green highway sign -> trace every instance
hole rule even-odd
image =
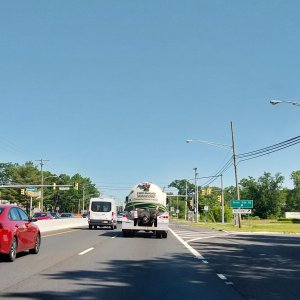
[[[231,208],[253,208],[253,200],[230,200],[230,204]]]

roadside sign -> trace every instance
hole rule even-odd
[[[230,204],[231,208],[253,208],[253,200],[230,200]]]
[[[209,207],[208,206],[204,206],[204,211],[206,211],[206,213],[209,209]]]
[[[28,191],[26,192],[27,196],[32,197],[41,197],[41,191],[35,191],[37,192],[30,191]]]
[[[36,192],[37,190],[37,188],[33,187],[29,187],[31,188],[26,188],[26,191],[29,192]]]
[[[71,188],[69,187],[59,187],[59,190],[69,190]]]
[[[239,208],[237,209],[233,209],[233,213],[238,214],[252,214],[252,210],[250,209]]]

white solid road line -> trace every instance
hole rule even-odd
[[[79,255],[83,255],[93,250],[94,248],[92,248],[94,247],[87,249],[84,251],[78,254]]]
[[[197,251],[188,244],[179,236],[170,228],[169,227],[169,231],[171,231],[174,236],[191,252],[196,258],[200,259],[204,259],[204,257]]]

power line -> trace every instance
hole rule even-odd
[[[240,159],[246,160],[269,154],[274,152],[279,151],[285,148],[290,147],[296,144],[300,143],[300,136],[298,136],[282,142],[263,148],[253,151],[237,155],[237,158]],[[242,159],[244,158],[249,158],[247,159]]]

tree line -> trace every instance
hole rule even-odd
[[[45,211],[54,211],[58,210],[61,212],[80,212],[84,207],[86,210],[87,199],[99,196],[99,192],[93,183],[92,183],[90,178],[84,177],[79,174],[78,173],[72,176],[65,174],[54,174],[48,171],[43,171],[43,178],[44,185],[53,185],[53,187],[43,187],[43,205]],[[27,185],[41,185],[42,175],[41,171],[31,160],[22,165],[15,163],[0,163],[0,186]],[[0,199],[15,203],[25,208],[29,213],[29,205],[30,197],[25,194],[21,194],[21,188],[9,187],[11,188],[0,188]],[[73,185],[78,182],[79,189],[70,188],[69,190],[62,190],[54,185]],[[33,207],[38,207],[40,200],[39,198],[33,198]]]
[[[282,186],[285,178],[279,173],[273,176],[267,172],[257,179],[250,177],[241,179],[239,183],[240,189],[240,198],[253,200],[253,208],[252,215],[263,219],[267,219],[284,217],[285,212],[300,212],[300,170],[291,172],[290,176],[294,186],[290,189]],[[78,182],[79,189],[70,188],[69,190],[54,189],[50,187],[44,188],[43,195],[43,202],[45,210],[54,211],[58,208],[59,211],[74,212],[78,212],[87,207],[87,199],[99,196],[99,191],[92,182],[90,178],[84,177],[77,173],[72,176],[65,174],[56,175],[48,171],[43,171],[44,185],[73,185]],[[15,163],[0,163],[0,186],[9,185],[37,185],[41,184],[41,171],[31,160],[22,165]],[[217,186],[198,186],[198,210],[201,216],[207,217],[218,222],[221,221],[221,205],[220,198],[221,192],[221,187]],[[178,191],[179,202],[173,196],[170,205],[179,209],[179,216],[184,217],[185,205],[190,210],[194,210],[194,203],[192,200],[196,190],[195,184],[180,178],[170,183],[168,187],[175,187]],[[6,200],[13,203],[20,205],[29,210],[29,196],[21,194],[21,188],[0,188],[0,199]],[[230,207],[230,200],[236,199],[236,186],[224,187],[225,221],[229,221],[232,217],[232,210]],[[33,198],[33,206],[38,207],[40,200],[39,198]],[[187,193],[188,197],[187,202],[185,197],[179,197]],[[209,207],[208,213],[204,211],[204,207]]]
[[[264,172],[264,174],[257,179],[250,177],[241,179],[239,183],[240,191],[240,199],[253,200],[253,206],[252,215],[264,219],[280,218],[285,216],[285,212],[300,212],[300,170],[291,172],[290,178],[292,179],[294,187],[290,189],[282,186],[285,178],[280,173],[276,173],[273,177],[270,172]],[[221,207],[220,196],[222,191],[220,187],[214,186],[209,187],[210,193],[207,193],[208,187],[198,186],[198,210],[202,216],[208,217],[213,220],[219,222],[221,221]],[[184,217],[184,206],[187,205],[190,210],[194,209],[194,203],[192,199],[196,189],[194,184],[181,178],[170,183],[169,187],[175,187],[178,191],[178,195],[190,195],[186,204],[183,196],[178,204],[181,217]],[[230,186],[224,188],[224,195],[225,221],[230,221],[232,217],[232,210],[230,207],[230,200],[237,199],[236,187]],[[208,212],[204,211],[204,206],[208,207]],[[177,205],[173,199],[173,205]]]

